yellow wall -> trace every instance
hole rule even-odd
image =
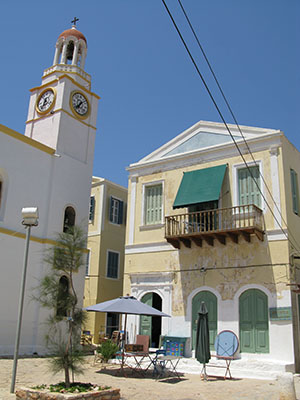
[[[202,249],[194,244],[188,249],[182,243],[179,250],[131,254],[126,255],[125,266],[124,291],[130,293],[130,274],[145,273],[163,271],[174,271],[173,289],[173,315],[184,315],[187,297],[196,288],[205,285],[215,288],[221,295],[223,300],[231,299],[239,288],[247,284],[261,282],[272,292],[285,290],[290,279],[289,256],[289,247],[287,241],[283,240],[275,241],[261,241],[253,234],[249,243],[240,235],[238,244],[232,242],[227,237],[225,246],[221,244],[215,239],[213,248],[203,242]],[[237,165],[244,165],[239,155],[223,160],[160,172],[138,177],[136,187],[136,197],[134,239],[134,244],[159,243],[164,242],[164,227],[145,229],[141,220],[143,203],[143,185],[158,182],[163,182],[164,188],[163,203],[164,215],[174,215],[187,212],[187,209],[181,209],[173,210],[172,206],[174,201],[184,172],[228,163],[228,171],[223,184],[221,196],[222,200],[222,207],[232,207],[234,203],[233,188],[233,167]],[[264,178],[272,193],[270,154],[269,150],[255,152],[255,160],[262,162],[262,170]],[[287,172],[283,173],[282,152],[280,148],[277,158],[279,173],[278,177],[281,191],[282,216],[286,218],[285,201],[285,189]],[[264,217],[266,230],[271,231],[277,228],[274,218],[269,209],[265,206]],[[274,213],[275,209],[270,194],[263,186],[263,192]],[[300,171],[299,152],[293,165],[299,162],[295,169]],[[245,158],[249,165],[253,161],[249,154],[245,154]],[[129,200],[131,197],[132,184],[129,184]],[[200,273],[200,267],[206,267],[206,272]],[[289,209],[289,219],[292,216]],[[288,153],[287,158],[292,157]]]
[[[93,182],[91,194],[95,196],[95,214],[94,219],[89,225],[88,247],[90,250],[90,271],[89,276],[86,276],[85,281],[84,306],[92,305],[115,298],[123,294],[124,251],[126,219],[125,218],[127,199],[127,189],[101,178],[93,178]],[[93,335],[94,342],[98,344],[99,332],[105,332],[106,324],[106,313],[99,313],[89,312],[87,321],[83,329],[90,331]],[[113,224],[109,222],[109,215],[110,195],[124,202],[123,221],[122,225]],[[107,262],[107,250],[119,252],[119,275],[118,279],[106,278]]]

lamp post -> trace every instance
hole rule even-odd
[[[14,393],[16,376],[19,347],[22,320],[23,308],[25,288],[26,278],[27,265],[28,261],[28,252],[30,239],[31,227],[38,225],[38,207],[27,207],[22,209],[22,218],[23,216],[22,224],[27,228],[26,235],[24,258],[21,285],[19,301],[19,305],[16,336],[15,345],[14,358],[12,376],[10,393]]]

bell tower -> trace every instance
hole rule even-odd
[[[74,18],[72,27],[62,32],[56,42],[53,65],[45,70],[42,77],[42,82],[40,86],[32,88],[26,125],[25,135],[50,147],[54,148],[58,154],[63,153],[85,163],[94,147],[96,129],[97,109],[99,97],[91,91],[91,76],[84,70],[87,53],[87,41],[85,37],[76,27],[77,18]]]

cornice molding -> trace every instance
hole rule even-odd
[[[23,142],[44,152],[48,154],[53,155],[55,154],[55,149],[49,147],[33,139],[13,130],[5,126],[0,124],[0,132],[1,132],[18,140]]]
[[[174,252],[174,251],[178,252],[178,250],[176,249],[171,245],[167,242],[159,242],[155,243],[150,243],[134,244],[130,244],[125,246],[125,255],[141,253],[157,252],[166,251],[170,251]]]
[[[51,116],[59,112],[63,112],[77,121],[78,121],[82,123],[88,127],[94,129],[96,132],[97,128],[95,126],[91,125],[80,119],[75,116],[62,108],[54,110],[53,109]],[[26,121],[26,125],[27,124],[38,121],[39,120],[46,118],[50,115],[47,114],[45,115],[43,115],[37,118],[36,118]]]
[[[53,79],[53,80],[36,87],[31,88],[30,91],[30,92],[34,92],[43,88],[44,88],[65,78],[70,80],[73,84],[77,86],[82,90],[99,100],[101,98],[97,94],[91,91],[79,83],[74,79],[67,74],[66,73],[62,75],[61,75],[55,79]],[[54,73],[58,71],[53,72]]]
[[[26,238],[26,234],[17,231],[13,231],[9,229],[1,227],[0,228],[0,233],[3,234],[14,237],[24,239]],[[31,235],[30,238],[31,241],[36,242],[42,244],[57,245],[60,244],[56,241],[52,239],[45,238],[41,238]],[[87,253],[89,252],[89,250],[84,248],[83,247],[82,252]]]
[[[169,170],[173,170],[220,160],[228,159],[230,157],[240,156],[234,144],[229,142],[221,145],[214,146],[210,148],[200,149],[194,151],[162,158],[157,160],[141,162],[133,164],[126,168],[129,172],[129,177],[134,174],[139,176],[148,175],[158,172],[164,172]],[[269,134],[265,134],[259,137],[255,137],[247,140],[248,145],[253,153],[265,150],[269,150],[272,147],[281,145],[281,138],[284,134],[280,131]],[[237,141],[241,152],[245,155],[249,152],[243,140],[242,140]]]

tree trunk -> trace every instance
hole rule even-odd
[[[66,388],[69,388],[70,386],[70,381],[69,370],[68,366],[66,366],[64,367],[65,375],[65,382]]]

